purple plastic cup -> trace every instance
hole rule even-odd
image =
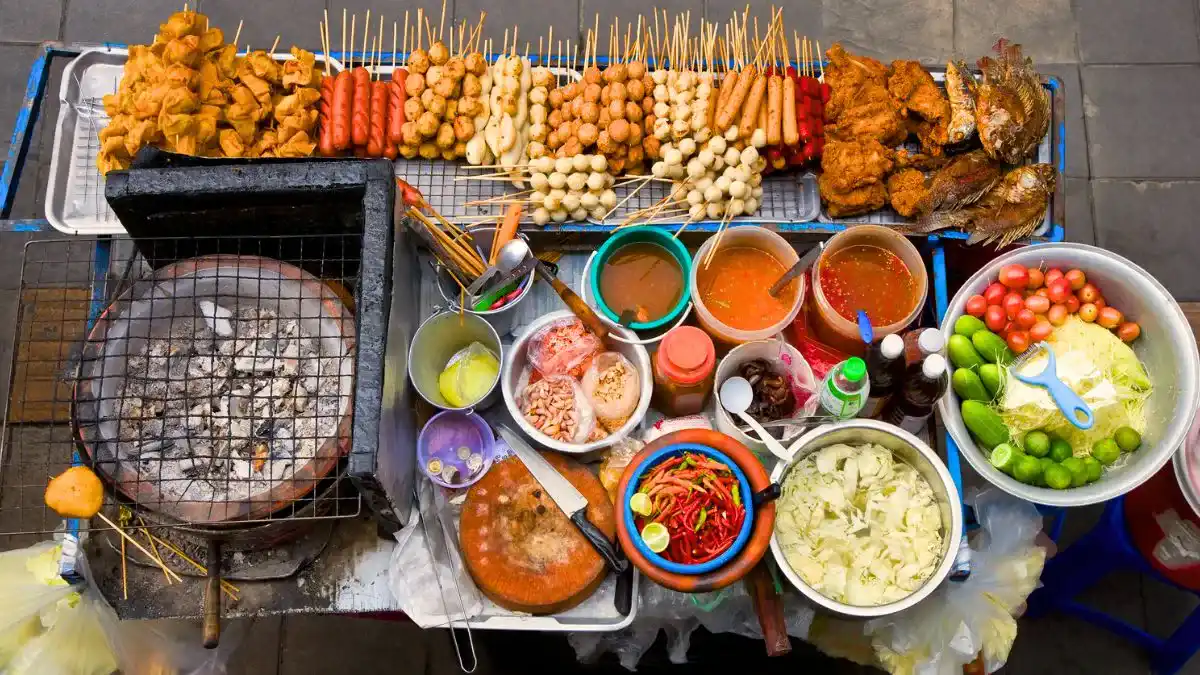
[[[432,417],[420,432],[417,441],[417,460],[423,472],[436,484],[447,488],[458,489],[468,487],[485,475],[493,462],[495,450],[495,437],[489,425],[477,414],[459,411],[444,411]]]

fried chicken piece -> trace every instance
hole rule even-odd
[[[99,132],[99,139],[102,143],[110,137],[119,136],[124,136],[135,122],[130,115],[124,114],[117,114],[112,116],[108,124]]]
[[[839,43],[834,43],[826,53],[829,63],[825,68],[825,82],[831,86],[831,97],[826,107],[827,112],[832,118],[836,118],[845,110],[852,106],[863,88],[868,91],[886,88],[887,71],[883,64],[872,58],[849,54]]]
[[[172,87],[166,92],[161,105],[161,110],[163,114],[171,114],[192,113],[199,109],[200,102],[196,94],[187,88],[177,87]]]
[[[889,148],[901,144],[909,133],[903,119],[892,101],[877,100],[869,103],[852,107],[842,112],[835,123],[825,126],[826,137],[834,140],[847,141],[869,138],[876,140]]]
[[[256,122],[251,119],[233,119],[231,118],[227,120],[230,126],[236,131],[243,142],[247,144],[254,142],[256,136],[258,131]]]
[[[199,36],[190,35],[185,37],[174,39],[166,44],[162,57],[162,62],[166,65],[178,63],[193,68],[197,66],[202,55],[199,49]]]
[[[316,147],[316,143],[312,141],[306,132],[300,131],[294,135],[286,142],[278,146],[276,150],[276,156],[281,157],[306,157],[311,155]]]
[[[242,157],[246,149],[241,137],[234,129],[221,129],[218,136],[220,149],[223,155],[227,157]]]
[[[158,141],[161,137],[160,131],[156,120],[143,120],[132,125],[126,134],[125,139],[125,147],[126,151],[130,157],[134,156],[140,148]]]
[[[825,147],[821,161],[822,173],[822,193],[827,188],[835,192],[846,192],[875,183],[881,183],[894,166],[894,152],[885,147],[872,137],[864,140],[846,142],[831,140]]]
[[[264,51],[260,50],[250,53],[241,59],[237,66],[237,74],[240,80],[244,74],[250,74],[271,84],[280,85],[282,72],[279,64]]]
[[[922,203],[926,202],[928,194],[925,176],[922,172],[914,169],[905,169],[891,175],[887,181],[887,187],[892,208],[903,217],[912,217],[920,212]]]
[[[201,28],[198,11],[181,11],[171,15],[166,22],[160,25],[159,32],[159,40],[165,42],[173,39],[200,34]]]
[[[321,99],[321,94],[318,89],[308,88],[297,88],[294,93],[283,97],[277,102],[274,111],[274,117],[279,121],[296,114],[303,113]]]
[[[149,119],[158,117],[161,111],[164,98],[171,89],[164,84],[153,88],[146,88],[136,92],[130,102],[132,106],[131,114],[137,119]]]
[[[887,201],[887,190],[884,182],[877,182],[846,192],[839,192],[829,189],[827,182],[827,174],[822,174],[818,180],[822,200],[826,205],[826,209],[829,215],[836,218],[852,216],[870,212],[884,206]]]
[[[312,130],[316,123],[318,114],[317,110],[314,109],[300,112],[280,120],[277,129],[278,142],[282,144],[286,143],[292,136],[298,133],[306,133]]]
[[[236,45],[230,44],[224,46],[219,50],[208,55],[211,60],[217,67],[221,76],[225,78],[231,79],[235,77],[237,73],[237,58],[236,54],[237,50]]]
[[[224,43],[224,36],[223,31],[219,28],[213,27],[200,34],[198,46],[200,51],[206,54],[214,50],[221,48]]]
[[[169,66],[165,69],[164,76],[165,83],[173,87],[187,89],[194,89],[199,79],[199,73],[194,69],[180,63],[176,63]]]
[[[265,106],[270,106],[272,103],[272,92],[270,83],[266,80],[248,72],[241,72],[238,78],[249,90],[258,103]]]
[[[290,52],[294,58],[285,62],[282,67],[282,84],[285,88],[302,87],[309,87],[320,88],[320,74],[315,68],[315,54],[296,47],[292,47]]]
[[[165,113],[159,117],[159,127],[164,137],[171,141],[174,137],[192,134],[195,128],[195,115],[189,114],[175,114]]]
[[[927,121],[936,121],[948,118],[950,112],[948,99],[921,64],[915,61],[897,60],[892,62],[887,85],[889,93],[907,112]]]
[[[902,169],[913,168],[923,171],[934,171],[940,169],[948,163],[949,158],[943,155],[933,156],[928,154],[913,152],[903,148],[897,150],[895,156],[896,168]]]

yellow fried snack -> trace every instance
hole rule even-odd
[[[98,513],[103,503],[103,487],[101,481],[91,469],[83,466],[76,466],[68,469],[50,480],[43,497],[47,506],[64,518],[79,518],[88,519]]]

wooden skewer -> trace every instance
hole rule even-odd
[[[441,40],[443,39],[443,33],[446,10],[446,6],[447,4],[446,0],[442,0],[441,16],[440,17],[438,33],[438,39]]]
[[[280,41],[281,37],[278,33],[272,45],[272,47],[269,53],[273,58],[275,53],[275,52]]]
[[[239,23],[233,39],[230,43],[236,45],[239,41],[240,33],[242,29],[243,25],[243,20],[239,20]]]
[[[355,42],[356,20],[356,15],[351,15],[351,21],[350,44],[352,50]],[[349,55],[347,68],[353,68],[353,61],[354,63],[353,55]]]
[[[135,539],[101,512],[97,512],[96,517],[100,518],[103,522],[113,529],[122,537],[140,551],[152,559],[152,554]],[[176,582],[182,582],[182,578],[168,567],[164,567]]]
[[[346,21],[347,11],[344,7],[343,12],[343,16],[341,36],[341,48],[340,53],[343,59],[347,58],[346,57],[345,49],[346,33]]]

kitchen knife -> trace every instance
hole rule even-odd
[[[776,297],[786,286],[789,283],[809,268],[825,248],[825,242],[822,241],[805,253],[769,290],[769,294]]]
[[[587,519],[588,502],[584,496],[546,460],[514,432],[503,425],[496,425],[496,430],[555,503],[576,526],[614,572],[621,574],[628,566],[628,561],[619,555],[611,542],[598,528]]]

